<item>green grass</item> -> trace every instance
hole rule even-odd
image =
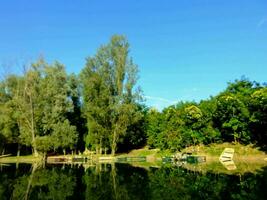
[[[118,157],[130,156],[134,157],[147,156],[158,154],[156,153],[160,150],[156,149],[149,149],[146,147],[141,149],[136,149],[129,152],[130,153],[126,153],[115,155]]]
[[[267,158],[267,155],[252,145],[246,145],[230,143],[224,143],[220,144],[212,144],[207,146],[203,145],[193,146],[183,149],[182,152],[189,152],[195,155],[202,155],[206,156],[207,160],[205,163],[195,164],[185,164],[184,167],[188,169],[193,171],[197,171],[205,173],[210,172],[214,173],[235,174],[242,174],[250,172],[255,173],[261,170],[264,166],[267,166],[267,161],[263,160]],[[160,151],[159,149],[149,149],[146,147],[142,149],[133,150],[127,154],[118,155],[122,157],[125,156],[147,156],[148,163],[137,164],[138,166],[142,166],[148,168],[151,166],[161,166],[162,163],[159,163],[162,157],[170,156],[174,154],[169,150]],[[234,148],[235,152],[234,157],[234,162],[237,168],[231,171],[227,170],[219,161],[219,157],[222,152],[226,148]]]
[[[1,158],[0,159],[0,163],[29,163],[38,162],[42,161],[42,157],[41,156],[37,157],[35,157],[32,155],[25,155],[27,156],[22,156],[16,157],[18,156],[12,156]]]
[[[182,152],[190,152],[196,155],[202,155],[206,156],[207,162],[196,165],[185,164],[185,167],[191,170],[196,171],[205,172],[203,173],[210,172],[216,173],[235,174],[242,174],[250,172],[255,174],[257,171],[261,171],[263,167],[267,166],[267,160],[266,162],[267,155],[251,144],[249,145],[244,145],[237,143],[238,144],[230,143],[222,143],[220,144],[213,144],[205,146],[201,145],[185,148]],[[233,148],[235,151],[234,155],[233,160],[236,166],[236,170],[228,171],[219,161],[219,157],[222,152],[226,148]]]
[[[258,155],[262,156],[266,156],[267,155],[263,152],[259,150],[260,149],[256,147],[251,144],[246,146],[238,143],[237,144],[231,143],[224,143],[218,144],[214,143],[216,144],[205,145],[207,146],[203,145],[192,146],[184,149],[183,152],[191,152],[194,154],[203,154],[213,156],[217,156],[219,157],[222,152],[225,148],[233,148],[235,151],[235,155],[240,156],[254,156]]]

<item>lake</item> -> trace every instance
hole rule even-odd
[[[211,172],[208,171],[204,173],[176,166],[164,165],[155,167],[149,166],[141,167],[133,166],[129,164],[117,164],[79,165],[51,165],[41,166],[26,164],[1,165],[0,184],[0,196],[1,200],[18,199],[51,199],[55,200],[64,199],[80,199],[93,200],[98,199],[104,200],[117,199],[126,200],[131,199],[136,200],[140,199],[144,200],[149,199],[155,200],[170,199],[255,199],[267,199],[267,168],[265,167],[253,173],[246,173],[242,174],[238,173],[230,174]]]

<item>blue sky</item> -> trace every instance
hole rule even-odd
[[[131,54],[140,71],[140,78],[139,82],[147,99],[147,104],[161,109],[180,100],[195,100],[206,99],[211,95],[215,95],[226,87],[227,82],[237,79],[244,75],[250,79],[262,82],[267,82],[267,0],[261,0],[142,0],[41,0],[0,0],[0,63],[3,71],[18,71],[21,63],[30,61],[35,59],[41,54],[49,61],[57,60],[65,64],[68,72],[78,73],[84,66],[86,57],[94,54],[100,45],[106,43],[113,34],[122,34],[126,35],[131,45]]]

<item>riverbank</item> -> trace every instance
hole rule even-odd
[[[225,148],[233,148],[235,151],[233,159],[236,162],[256,163],[263,162],[267,164],[267,154],[261,151],[257,148],[252,145],[247,145],[247,146],[239,144],[227,143],[221,143],[223,144],[200,145],[188,147],[180,151],[183,153],[189,153],[193,155],[205,156],[207,162],[218,162],[220,155]],[[146,146],[145,148],[132,150],[128,153],[122,153],[115,156],[108,155],[93,155],[92,159],[96,161],[108,161],[106,162],[118,160],[116,158],[131,157],[146,157],[146,161],[152,163],[161,161],[163,157],[168,157],[173,155],[174,153],[168,150],[150,149]],[[20,162],[25,163],[29,163],[42,161],[42,156],[36,157],[30,155],[25,156],[11,156],[0,158],[0,163],[15,163]],[[82,157],[85,155],[81,154],[82,155],[61,155],[50,157],[53,158],[65,158],[69,159],[75,157]]]
[[[256,147],[252,145],[246,145],[230,143],[224,143],[220,144],[200,145],[188,147],[180,151],[183,153],[187,153],[198,156],[206,156],[206,162],[195,164],[183,163],[183,168],[189,169],[187,170],[203,173],[209,173],[207,172],[230,174],[236,174],[255,173],[262,170],[267,164],[267,154]],[[140,167],[148,168],[149,165],[159,167],[163,165],[161,161],[162,157],[168,157],[175,154],[167,150],[161,151],[158,149],[152,149],[144,148],[140,149],[134,150],[126,154],[121,154],[120,157],[143,156],[147,156],[147,163],[135,163],[132,165]],[[230,170],[219,161],[219,157],[225,148],[234,148],[233,164],[236,168],[234,170]],[[166,165],[176,165],[176,163],[171,163]]]
[[[191,153],[195,155],[199,155],[206,156],[207,160],[207,161],[211,161],[218,160],[221,154],[225,148],[233,148],[234,150],[234,155],[233,160],[236,161],[243,161],[250,162],[263,161],[267,158],[267,154],[258,148],[251,144],[249,145],[244,145],[237,143],[236,144],[232,143],[223,143],[219,144],[213,143],[215,144],[205,145],[201,145],[193,146],[183,149],[182,152],[187,152]]]
[[[42,160],[42,156],[34,157],[36,156],[30,155],[26,155],[24,156],[11,156],[0,158],[0,163],[28,163],[41,162]]]

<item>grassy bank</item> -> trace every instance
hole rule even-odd
[[[223,143],[221,144],[217,144],[203,145],[193,146],[183,149],[182,153],[183,152],[189,152],[196,155],[201,155],[206,156],[208,160],[218,160],[220,155],[225,148],[233,148],[234,150],[234,155],[233,160],[236,161],[241,161],[252,162],[263,161],[266,157],[267,159],[267,154],[261,151],[256,147],[252,145],[244,145],[237,143],[238,144],[230,143]]]
[[[267,154],[261,151],[257,148],[252,145],[245,146],[240,144],[226,143],[221,144],[201,145],[188,147],[182,150],[182,152],[192,153],[193,155],[197,155],[206,156],[208,162],[213,161],[219,162],[219,157],[222,152],[225,148],[232,148],[235,150],[234,157],[234,161],[239,162],[253,162],[251,163],[263,162],[267,163],[266,158],[267,160]],[[148,162],[153,162],[160,161],[162,157],[171,156],[175,153],[168,150],[150,149],[147,147],[143,147],[145,148],[133,150],[128,153],[118,154],[114,157],[140,157],[145,156]],[[5,163],[12,163],[19,162],[30,163],[35,162],[41,160],[41,157],[35,157],[31,155],[26,156],[22,156],[18,157],[14,156],[0,158],[0,162]],[[72,155],[67,155],[64,157],[72,157]],[[94,155],[95,158],[98,158],[99,156]],[[108,157],[113,157],[110,155],[105,155]],[[63,158],[63,155],[58,156]],[[106,157],[103,154],[102,157]]]
[[[198,171],[203,173],[210,172],[218,173],[233,174],[256,173],[257,171],[261,171],[263,167],[267,166],[267,154],[261,151],[256,147],[252,145],[246,145],[230,143],[223,143],[221,144],[201,145],[185,148],[182,152],[189,152],[195,155],[199,155],[206,156],[207,162],[196,165],[187,164],[183,167],[193,171]],[[236,169],[234,170],[227,170],[219,161],[219,157],[222,152],[225,148],[233,148],[235,152],[233,159]]]
[[[40,162],[42,161],[42,157],[41,156],[37,157],[35,157],[32,155],[27,155],[25,156],[18,156],[20,157],[15,156],[11,156],[0,158],[0,163],[29,163]]]
[[[195,171],[203,173],[211,172],[216,173],[235,174],[254,173],[261,170],[263,167],[267,166],[267,154],[261,151],[257,148],[252,145],[247,145],[228,143],[224,143],[218,144],[192,146],[184,149],[181,152],[192,153],[193,155],[206,156],[206,162],[197,164],[191,164],[185,163],[183,167],[191,171]],[[122,157],[125,156],[146,156],[149,163],[145,165],[155,166],[153,165],[159,166],[162,164],[160,161],[162,157],[174,155],[169,150],[161,151],[158,149],[152,149],[144,148],[142,149],[133,150],[127,154],[118,155]],[[220,163],[219,158],[220,155],[225,148],[233,148],[235,151],[233,160],[236,166],[236,170],[228,170]],[[137,166],[140,166],[139,162]]]
[[[241,161],[245,159],[246,160],[253,161],[260,160],[258,159],[264,160],[264,158],[267,158],[267,154],[261,151],[256,147],[252,145],[245,145],[247,146],[237,143],[238,144],[230,143],[226,143],[218,144],[214,143],[214,144],[207,145],[203,145],[191,146],[184,149],[180,152],[189,153],[190,153],[194,155],[202,155],[208,157],[208,158],[214,160],[212,159],[218,160],[220,155],[226,147],[227,148],[233,148],[235,151],[234,156],[234,160],[238,161],[241,160]],[[167,156],[171,156],[175,153],[168,150],[150,149],[146,147],[145,148],[133,150],[126,154],[121,154],[117,155],[118,157],[129,156],[142,156],[153,157],[157,159]]]

